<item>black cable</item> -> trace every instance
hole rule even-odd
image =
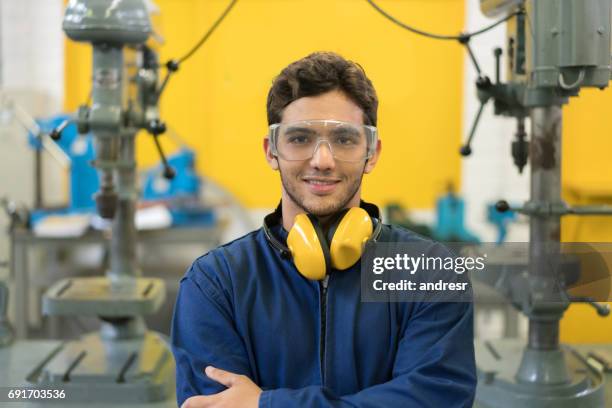
[[[238,1],[239,0],[231,0],[227,7],[219,17],[192,49],[183,56],[177,60],[173,59],[168,60],[165,64],[167,71],[161,85],[157,91],[157,95],[155,97],[155,105],[159,102],[161,95],[165,89],[172,73],[176,72],[179,68],[180,64],[189,58],[205,43],[215,30],[225,18]]]
[[[516,15],[523,13],[523,11],[519,10],[492,24],[474,32],[457,35],[443,35],[427,32],[406,24],[396,19],[381,8],[372,0],[366,0],[369,4],[385,17],[394,23],[407,30],[419,35],[438,40],[455,40],[463,43],[468,41],[472,37],[482,34],[507,21]]]
[[[177,60],[178,65],[183,62],[189,58],[205,43],[215,30],[224,19],[234,6],[238,0],[231,0],[230,4],[226,8],[220,16],[204,35],[193,48],[182,57]]]

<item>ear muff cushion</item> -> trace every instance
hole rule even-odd
[[[333,268],[341,270],[347,269],[356,263],[361,257],[364,245],[371,236],[373,231],[373,224],[370,216],[363,208],[355,207],[349,210],[339,222],[334,232],[330,246],[331,261]]]
[[[298,271],[307,278],[313,280],[320,280],[325,277],[330,263],[329,258],[329,251],[317,221],[313,222],[307,214],[300,214],[296,216],[293,226],[289,232],[287,239],[287,245],[292,255],[293,261]]]

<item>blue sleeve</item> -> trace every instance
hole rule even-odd
[[[179,406],[188,398],[195,395],[210,395],[224,391],[226,387],[208,378],[203,371],[207,365],[211,365],[234,373],[246,375],[251,379],[250,367],[243,342],[235,329],[231,301],[222,291],[216,281],[198,268],[195,262],[191,269],[181,281],[173,315],[171,334],[172,351],[176,362],[176,385],[177,401]]]
[[[264,391],[260,396],[259,408],[326,407],[344,408],[349,407],[367,408],[372,407],[472,407],[476,384],[476,374],[473,339],[473,305],[469,302],[461,303],[439,302],[416,304],[399,345],[393,371],[393,377],[390,381],[367,388],[355,394],[341,396],[335,395],[327,388],[319,386],[311,386],[299,389],[279,389]]]

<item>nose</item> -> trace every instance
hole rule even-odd
[[[325,140],[320,140],[316,146],[314,150],[313,155],[310,161],[311,166],[319,170],[327,170],[335,168],[335,162],[329,142]]]

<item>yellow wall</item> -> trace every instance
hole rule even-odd
[[[570,204],[612,204],[612,89],[603,91],[589,89],[583,90],[578,98],[574,98],[564,109],[563,152],[563,171],[564,197]],[[573,343],[612,342],[612,317],[604,318],[598,317],[592,307],[585,305],[572,305],[561,322],[561,337],[563,341]],[[596,216],[586,217],[565,217],[562,226],[562,239],[567,242],[612,242],[612,217]],[[599,284],[610,286],[610,280]]]
[[[278,175],[266,167],[260,142],[266,131],[265,98],[273,77],[288,63],[316,50],[333,50],[360,63],[373,81],[380,97],[379,126],[383,144],[383,156],[376,171],[365,179],[365,197],[380,204],[394,199],[409,207],[430,208],[449,180],[459,186],[460,160],[457,150],[461,137],[461,114],[464,52],[456,43],[437,42],[412,35],[383,19],[363,0],[241,0],[206,44],[172,79],[162,101],[162,118],[197,150],[199,171],[225,186],[249,207],[273,207],[279,196]],[[563,170],[565,198],[571,203],[612,202],[612,91],[585,90],[565,108]],[[228,0],[157,0],[162,13],[157,19],[167,44],[161,48],[162,61],[180,56],[190,49],[226,6]],[[464,9],[463,0],[379,0],[380,5],[402,20],[435,32],[456,33],[463,27]],[[602,320],[587,306],[573,305],[562,322],[562,340],[570,342],[612,341],[612,318]],[[89,46],[68,42],[66,46],[66,110],[73,110],[88,96],[92,54]],[[612,218],[598,217],[564,219],[562,237],[567,241],[612,241]],[[150,165],[158,160],[149,136],[142,134],[138,144],[140,165]]]
[[[378,14],[363,0],[241,0],[198,53],[184,64],[170,82],[161,104],[163,119],[198,152],[198,170],[231,190],[247,207],[274,207],[279,197],[279,176],[268,168],[260,145],[267,130],[265,107],[266,95],[272,80],[286,64],[317,50],[335,51],[360,63],[374,83],[380,99],[379,124],[384,153],[375,172],[365,179],[364,197],[383,205],[387,200],[398,200],[409,207],[430,208],[449,180],[458,185],[460,178],[460,158],[457,152],[461,137],[461,113],[464,51],[454,42],[444,43],[418,37],[392,24]],[[162,12],[158,19],[167,44],[161,48],[162,61],[180,56],[190,49],[228,4],[228,0],[156,0]],[[379,4],[401,19],[435,32],[458,33],[463,27],[465,3],[461,0],[412,0],[400,1],[380,0]],[[91,47],[66,41],[66,110],[74,110],[88,95],[91,64]],[[151,139],[143,133],[138,143],[140,165],[150,165],[157,160]]]

